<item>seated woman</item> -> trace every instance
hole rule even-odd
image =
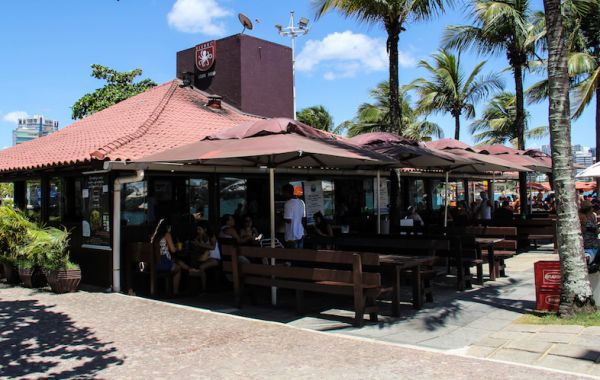
[[[598,252],[600,245],[598,238],[598,228],[597,217],[593,210],[592,203],[588,200],[583,200],[580,205],[579,216],[582,232],[585,256],[588,258],[588,263],[593,263]]]
[[[218,237],[224,239],[230,239],[238,243],[242,243],[242,239],[238,233],[235,226],[236,226],[235,218],[230,214],[226,214],[221,217],[221,225]]]
[[[177,249],[173,241],[169,225],[166,223],[165,219],[161,219],[159,222],[151,239],[151,244],[159,243],[159,256],[156,268],[159,272],[173,272],[173,292],[176,297],[179,293],[179,289],[181,277],[181,268],[190,272],[196,272],[197,270],[188,266],[188,265],[181,261],[173,259],[172,254],[176,253]]]
[[[417,208],[414,206],[409,206],[408,211],[409,215],[405,218],[410,219],[412,219],[414,223],[415,226],[424,226],[424,222],[422,218],[417,211]]]
[[[244,226],[239,230],[239,235],[242,243],[247,244],[256,244],[261,235],[258,233],[257,229],[253,226],[253,222],[251,216],[246,216],[243,220]]]
[[[199,254],[194,259],[192,265],[198,266],[198,274],[201,280],[202,290],[206,290],[206,276],[205,271],[210,268],[218,266],[221,259],[220,252],[216,237],[210,229],[207,221],[199,221],[196,225],[196,229],[197,233],[195,238],[190,241],[190,248]]]

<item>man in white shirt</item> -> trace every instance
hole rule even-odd
[[[285,243],[288,248],[303,248],[304,229],[303,220],[306,216],[305,205],[303,201],[294,197],[294,188],[291,184],[287,184],[282,187],[282,194],[286,201],[284,207],[285,233]]]

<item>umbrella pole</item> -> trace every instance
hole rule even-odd
[[[270,212],[270,238],[271,248],[275,248],[275,196],[275,192],[274,185],[275,187],[274,174],[274,168],[269,168],[269,178]],[[276,305],[277,301],[277,287],[271,287],[271,297],[272,305]],[[271,265],[275,265],[275,260],[273,257],[271,260]]]
[[[445,197],[444,216],[444,227],[447,227],[448,215],[448,187],[449,175],[449,171],[446,171],[445,174],[445,189],[444,187]]]
[[[380,176],[380,172],[381,171],[377,170],[376,179],[376,191],[377,223],[377,234],[381,234],[381,219],[380,192],[381,180]]]

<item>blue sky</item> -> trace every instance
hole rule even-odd
[[[249,34],[283,44],[290,44],[289,40],[279,36],[274,27],[276,23],[287,25],[291,9],[311,19],[310,32],[297,40],[297,109],[322,103],[332,114],[336,124],[353,117],[358,106],[369,99],[368,90],[387,77],[387,58],[384,51],[385,33],[381,27],[361,24],[352,19],[346,19],[334,12],[316,21],[310,0],[120,0],[5,0],[0,3],[0,45],[3,53],[0,59],[0,148],[11,145],[15,118],[19,115],[43,114],[48,118],[59,120],[62,128],[71,123],[70,107],[80,96],[101,86],[101,82],[90,77],[90,65],[97,62],[123,71],[141,67],[145,75],[159,83],[175,78],[175,52],[202,42],[241,32],[236,14],[243,12],[253,20],[260,20]],[[407,25],[407,31],[401,34],[399,47],[401,52],[400,81],[403,85],[424,74],[415,64],[438,49],[441,35],[446,25],[467,23],[464,10],[465,3],[459,2],[457,7],[433,21]],[[594,141],[593,109],[589,108],[573,125],[573,142],[588,146]],[[531,115],[530,126],[547,125],[547,104],[527,107]],[[437,115],[429,118],[444,127],[446,137],[453,137],[453,119],[448,115]],[[488,71],[505,69],[507,64],[504,56],[486,57]],[[463,52],[463,63],[468,71],[483,58]],[[462,120],[461,140],[472,143],[467,126],[470,121]],[[504,74],[507,89],[513,89],[510,73]],[[548,143],[547,139],[528,142],[530,147]],[[535,9],[541,9],[541,0],[533,0]],[[527,75],[526,86],[537,79]]]

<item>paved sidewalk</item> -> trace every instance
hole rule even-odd
[[[578,376],[530,367],[409,348],[337,335],[308,331],[280,324],[246,319],[122,295],[80,292],[73,294],[60,295],[0,285],[0,375],[10,378],[35,378],[40,377],[63,378],[206,378],[217,379],[240,378],[305,378],[318,379],[341,378],[348,379],[371,378],[469,379],[503,379],[544,378],[574,379]]]

